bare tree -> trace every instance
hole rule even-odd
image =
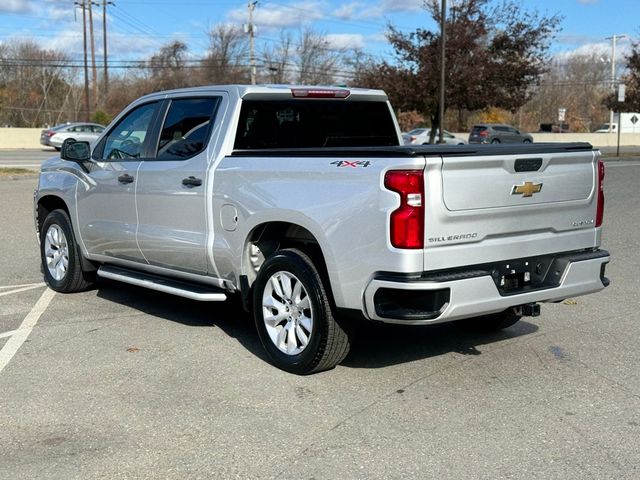
[[[203,83],[221,84],[226,83],[248,83],[249,72],[247,64],[248,48],[246,35],[238,26],[219,24],[208,31],[209,47],[206,57],[201,61],[201,73]]]
[[[640,111],[640,42],[633,44],[631,52],[626,58],[626,65],[628,72],[621,80],[626,86],[625,102],[621,104],[617,102],[617,93],[612,95],[607,96],[605,102],[608,107],[614,110],[625,112],[636,112]]]
[[[37,126],[53,123],[65,111],[67,94],[75,76],[68,64],[68,56],[56,51],[42,49],[32,40],[4,43],[0,51],[0,103],[3,107],[0,113],[0,123],[18,126]]]
[[[150,58],[146,67],[149,69],[150,91],[164,90],[188,86],[190,81],[187,71],[187,56],[188,48],[186,44],[178,40],[174,40],[164,46]]]
[[[264,63],[264,71],[263,75],[268,79],[269,83],[284,84],[292,81],[292,77],[289,73],[289,68],[291,64],[293,55],[292,48],[292,38],[290,34],[282,32],[279,41],[275,46],[267,47],[262,51],[262,55]]]
[[[333,83],[335,78],[340,72],[340,57],[343,52],[338,49],[331,49],[324,35],[309,28],[306,28],[301,32],[295,52],[294,67],[294,79],[301,84],[328,84]]]
[[[550,66],[549,70],[541,78],[540,84],[527,104],[522,107],[521,113],[524,120],[522,127],[531,130],[537,129],[540,123],[556,123],[558,118],[558,108],[566,109],[566,121],[572,131],[589,131],[606,119],[607,110],[602,101],[608,93],[607,70],[597,54],[593,54],[575,55],[560,59],[556,59]]]

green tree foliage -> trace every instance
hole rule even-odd
[[[101,109],[97,109],[94,113],[91,118],[91,122],[97,123],[105,126],[112,120],[111,116]]]
[[[490,0],[453,0],[448,11],[446,26],[446,108],[461,110],[480,110],[493,107],[514,111],[530,98],[531,86],[536,85],[545,68],[549,43],[558,28],[560,17],[543,15],[535,11],[527,11],[513,0],[497,3]],[[370,65],[359,72],[356,83],[366,86],[385,89],[395,107],[405,110],[417,110],[431,120],[431,125],[437,125],[440,70],[440,30],[421,29],[406,34],[390,26],[388,37],[395,51],[398,61],[394,63],[384,62]],[[426,0],[425,9],[439,26],[440,20],[440,0]]]

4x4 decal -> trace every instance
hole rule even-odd
[[[330,163],[331,165],[335,165],[339,168],[347,167],[356,168],[360,167],[364,168],[368,167],[371,163],[370,161],[354,161],[338,160],[340,161],[335,161]]]

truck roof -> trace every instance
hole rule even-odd
[[[387,96],[385,92],[381,90],[345,86],[305,85],[266,84],[256,85],[229,84],[231,85],[212,85],[192,87],[155,92],[144,96],[137,100],[136,103],[154,98],[163,97],[170,95],[181,94],[200,94],[223,90],[231,93],[235,93],[239,98],[264,99],[289,99],[294,98],[293,91],[326,92],[341,92],[348,91],[347,98],[339,98],[339,100],[347,100],[351,99],[377,101],[387,101]]]

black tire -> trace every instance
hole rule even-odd
[[[336,320],[332,303],[318,271],[309,257],[298,249],[284,249],[276,252],[264,262],[253,285],[253,310],[256,327],[261,341],[270,359],[275,366],[291,373],[303,375],[315,373],[333,368],[345,358],[350,348],[350,333],[343,322]],[[280,350],[268,332],[263,313],[268,309],[263,306],[263,295],[268,295],[267,285],[273,285],[270,278],[283,273],[294,276],[302,285],[309,300],[312,324],[308,342],[299,353],[286,353]],[[279,325],[283,331],[292,319],[282,319],[272,327],[272,334]],[[298,336],[295,341],[300,341]]]
[[[499,144],[502,142],[498,139],[493,138],[495,139],[491,140],[491,144]]]
[[[528,139],[524,139],[523,142],[524,144],[528,144],[532,143],[532,141]]]
[[[49,213],[43,222],[40,234],[40,248],[42,267],[45,280],[49,287],[58,292],[65,293],[70,293],[83,291],[91,287],[95,280],[95,272],[90,272],[82,270],[82,265],[80,257],[80,251],[75,240],[70,220],[67,212],[61,209],[56,209]],[[47,260],[45,248],[47,234],[52,226],[56,226],[63,232],[66,242],[68,254],[68,262],[66,270],[59,279],[55,279],[47,264]]]
[[[456,322],[461,327],[471,331],[488,333],[505,329],[517,323],[521,319],[521,315],[515,313],[511,308],[507,310],[494,314],[474,318],[466,319]]]

